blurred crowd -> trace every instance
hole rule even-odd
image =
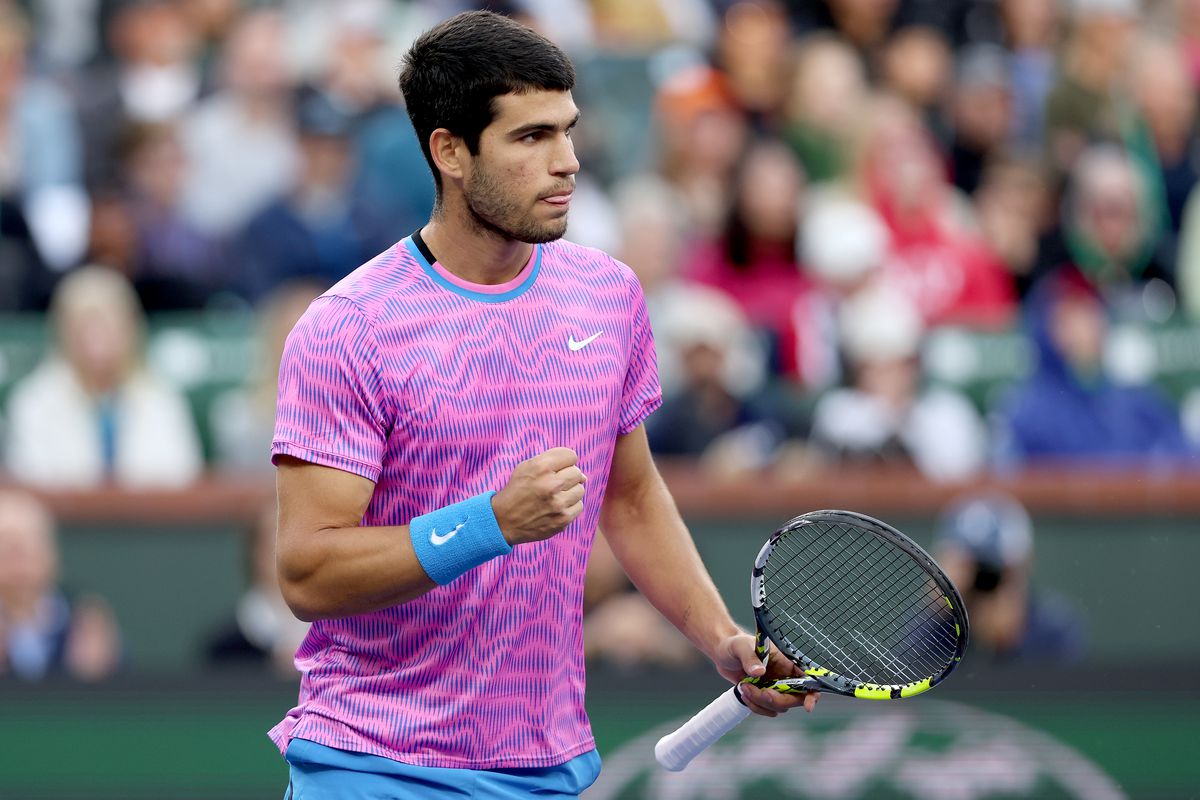
[[[216,442],[198,443],[184,404],[144,364],[144,316],[174,311],[248,310],[264,317],[262,349],[269,357],[302,302],[423,224],[434,188],[395,86],[395,64],[414,35],[452,12],[480,5],[519,17],[561,43],[579,63],[582,163],[568,238],[614,252],[641,276],[656,331],[666,402],[648,428],[656,453],[693,458],[719,473],[772,468],[800,473],[848,462],[910,463],[932,480],[958,480],[1039,461],[1186,468],[1195,462],[1200,397],[1167,396],[1137,364],[1113,374],[1110,342],[1113,326],[1165,326],[1200,313],[1200,210],[1196,126],[1200,55],[1200,2],[1192,0],[814,0],[516,0],[470,3],[447,0],[89,0],[0,0],[0,312],[50,312],[56,347],[7,399],[4,463],[21,480],[79,485],[111,476],[134,483],[186,484],[208,465],[265,466],[248,447],[270,437],[271,365],[209,419]],[[1035,357],[1027,375],[982,401],[929,381],[921,357],[930,333],[949,326],[978,332],[1021,331]],[[74,447],[43,447],[49,436]]]
[[[0,414],[4,471],[19,482],[42,487],[187,485],[210,468],[266,473],[281,339],[313,296],[426,221],[434,187],[395,86],[399,58],[417,33],[454,12],[481,6],[516,16],[560,43],[578,63],[581,162],[567,238],[608,250],[633,268],[643,283],[656,336],[666,402],[647,425],[656,453],[691,458],[718,475],[771,468],[800,476],[846,463],[909,465],[934,481],[959,481],[1032,464],[1111,466],[1172,470],[1200,467],[1200,388],[1182,398],[1164,392],[1147,369],[1112,367],[1112,332],[1119,326],[1156,328],[1200,322],[1200,156],[1196,109],[1200,79],[1200,0],[73,0],[0,0],[0,314],[44,313],[51,342],[41,363],[12,387]],[[213,401],[200,437],[195,410],[144,358],[148,320],[166,312],[257,314],[259,363],[244,384]],[[1020,333],[1033,356],[1027,373],[982,401],[930,380],[922,358],[931,334],[946,329]]]

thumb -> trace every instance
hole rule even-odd
[[[763,664],[755,652],[755,638],[747,634],[742,634],[732,638],[730,642],[730,653],[737,660],[745,674],[752,677],[758,677],[764,675],[766,670]]]

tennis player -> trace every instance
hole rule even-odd
[[[302,674],[299,702],[269,734],[290,763],[290,798],[574,798],[595,780],[601,767],[585,711],[581,604],[586,561],[599,524],[635,585],[732,681],[763,673],[750,636],[734,625],[653,465],[642,423],[661,402],[652,339],[640,286],[628,268],[599,251],[563,242],[577,164],[571,136],[580,114],[571,97],[575,70],[550,41],[501,15],[470,11],[421,35],[407,54],[399,83],[437,185],[437,203],[429,224],[348,276],[313,303],[290,335],[283,356],[273,457],[277,467],[279,514],[277,561],[282,591],[296,616],[314,623],[295,660]],[[745,700],[755,712],[771,716],[802,701],[750,687]],[[795,675],[791,662],[771,660],[770,674]]]

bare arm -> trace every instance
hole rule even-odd
[[[360,523],[374,491],[374,483],[361,476],[287,457],[278,458],[277,487],[279,514],[276,547],[277,572],[285,600],[297,617],[307,621],[362,613],[408,601],[435,587],[417,560],[407,527],[362,527]]]
[[[374,492],[375,484],[362,476],[288,457],[280,457],[277,470],[278,524],[276,543],[276,566],[284,599],[297,617],[307,621],[365,613],[403,603],[424,594],[437,586],[419,562],[407,526],[369,527],[360,525]],[[492,497],[492,507],[501,531],[510,545],[545,539],[562,530],[581,513],[585,478],[575,465],[576,454],[565,448],[554,448],[518,464],[504,487]]]
[[[754,638],[737,627],[703,564],[688,531],[651,457],[643,427],[618,438],[600,521],[613,552],[633,582],[648,600],[711,660],[722,675],[733,682],[747,675],[761,675],[765,672],[754,655]],[[816,694],[790,696],[743,686],[742,697],[754,712],[770,716],[803,702],[810,711],[816,700]],[[767,673],[789,677],[801,674],[788,660],[774,654]]]

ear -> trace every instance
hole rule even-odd
[[[470,154],[463,139],[444,128],[437,128],[430,136],[430,151],[434,162],[443,177],[455,180],[460,180],[464,178],[468,160]]]

